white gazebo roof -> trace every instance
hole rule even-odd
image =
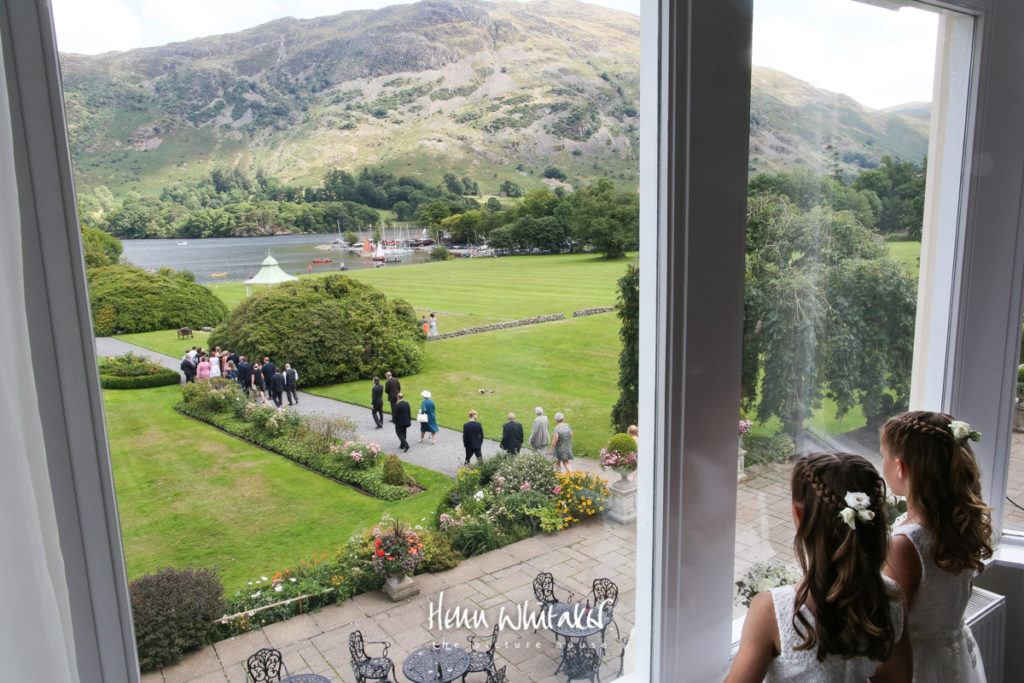
[[[260,270],[254,277],[247,281],[247,294],[251,294],[251,285],[256,284],[265,284],[269,286],[283,282],[297,280],[296,277],[289,275],[280,268],[277,261],[269,253],[263,262]]]

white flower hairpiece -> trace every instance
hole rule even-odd
[[[857,520],[867,523],[871,523],[876,513],[869,509],[871,502],[870,498],[867,494],[860,492],[846,492],[844,499],[847,505],[838,513],[843,522],[852,529],[855,529]]]
[[[981,438],[981,433],[976,430],[971,429],[970,425],[963,421],[953,421],[948,425],[954,439],[958,443],[962,443],[967,440],[979,442]]]

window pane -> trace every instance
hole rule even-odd
[[[809,451],[838,450],[860,453],[880,465],[877,430],[886,417],[907,408],[910,398],[922,233],[925,225],[932,82],[939,16],[919,8],[903,7],[898,12],[847,0],[816,2],[756,0],[754,22],[743,378],[740,449],[746,451],[739,481],[735,575],[748,597],[761,575],[749,571],[773,563],[797,570],[792,548],[793,529],[789,483],[794,458]],[[743,613],[744,595],[737,594],[737,614]]]

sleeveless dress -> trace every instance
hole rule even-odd
[[[554,434],[558,434],[558,439],[552,449],[552,453],[557,460],[566,461],[574,459],[572,444],[572,432],[570,427],[563,422],[557,425],[554,430]]]
[[[819,663],[816,650],[794,650],[803,641],[793,625],[794,608],[796,588],[793,584],[769,589],[773,599],[775,614],[780,636],[781,653],[772,660],[764,681],[771,683],[830,683],[865,682],[874,674],[880,663],[863,656],[846,659],[832,655]],[[903,608],[898,600],[894,599],[889,603],[897,641],[902,633],[903,625]],[[807,606],[803,605],[800,610],[812,627],[815,621]],[[895,583],[885,579],[895,589]]]
[[[901,525],[893,530],[893,535],[903,535],[910,539],[918,553],[922,569],[920,582],[909,609],[907,624],[911,638],[914,663],[914,681],[922,683],[970,683],[986,681],[984,667],[973,636],[964,621],[964,615],[972,589],[974,571],[966,570],[957,575],[939,568],[932,558],[933,535],[924,527],[915,523]]]

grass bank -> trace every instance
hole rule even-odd
[[[172,407],[181,397],[180,386],[151,389],[103,392],[119,513],[129,579],[165,566],[218,569],[227,592],[233,592],[254,577],[277,571],[310,554],[333,553],[354,532],[379,521],[384,511],[413,523],[430,516],[451,479],[433,471],[406,465],[427,491],[397,503],[386,503],[321,477],[280,456],[262,450],[173,411]]]

